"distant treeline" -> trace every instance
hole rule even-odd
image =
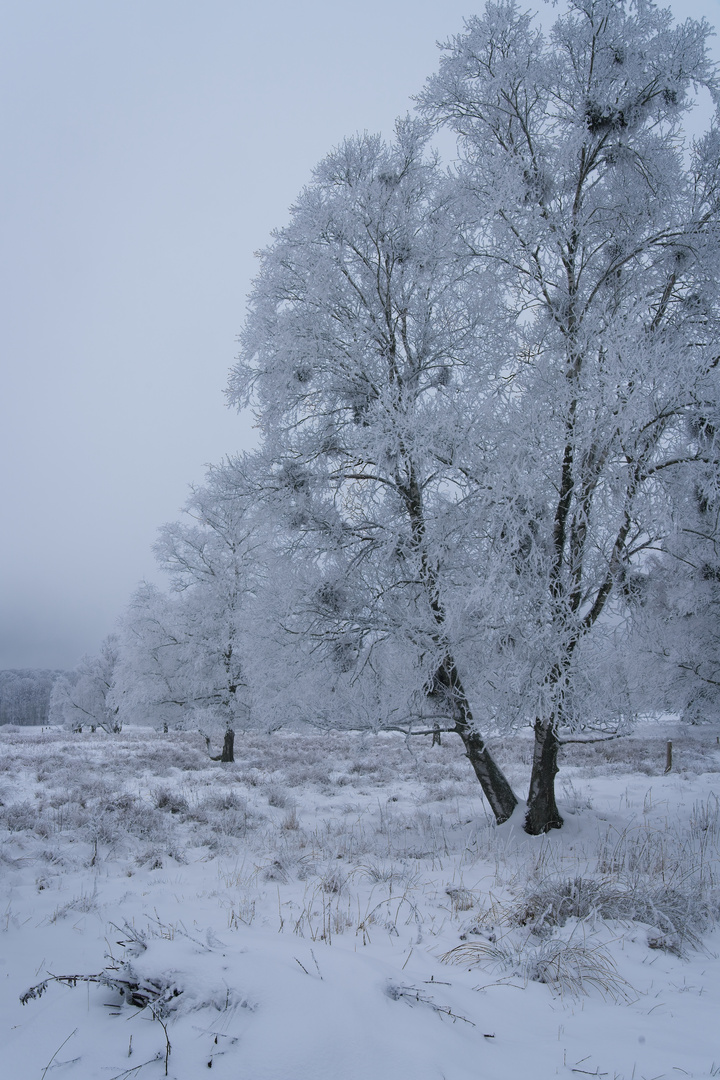
[[[0,671],[0,724],[39,725],[47,723],[51,693],[54,681],[65,672],[60,670],[42,669],[9,669]]]

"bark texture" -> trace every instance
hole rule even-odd
[[[488,749],[481,735],[458,722],[455,729],[462,740],[469,760],[481,785],[485,796],[494,814],[497,824],[501,824],[510,818],[518,802],[509,783]]]
[[[489,751],[481,734],[476,730],[469,701],[452,656],[448,653],[435,674],[428,696],[440,701],[455,719],[455,730],[462,740],[468,758],[481,785],[484,794],[493,812],[497,823],[501,824],[511,816],[518,802],[507,779]]]
[[[234,738],[235,734],[232,729],[227,729],[225,734],[222,753],[220,759],[221,763],[230,763],[234,762]]]
[[[525,831],[531,835],[541,835],[552,829],[560,829],[564,823],[555,802],[554,780],[558,770],[557,760],[559,744],[554,718],[549,721],[537,720],[535,724],[535,741],[533,762],[528,799],[528,808],[525,820]]]

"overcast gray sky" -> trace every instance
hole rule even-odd
[[[223,392],[254,269],[253,251],[265,245],[318,160],[345,136],[364,129],[391,134],[393,122],[438,63],[435,42],[461,30],[463,18],[482,8],[468,0],[335,0],[251,0],[1,0],[0,5],[0,136],[4,164],[0,176],[0,506],[0,667],[71,667],[83,653],[96,651],[140,579],[157,579],[151,549],[158,525],[176,517],[191,482],[201,481],[205,465],[253,444],[249,422],[225,409]],[[720,0],[674,0],[675,11],[720,25]]]

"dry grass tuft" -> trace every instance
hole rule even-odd
[[[605,998],[617,1002],[627,1002],[633,998],[632,988],[618,973],[614,963],[608,952],[600,946],[593,947],[559,938],[554,938],[534,944],[528,940],[519,944],[485,941],[465,942],[443,954],[440,958],[443,962],[470,968],[489,965],[491,972],[500,974],[505,978],[519,977],[526,983],[530,981],[547,985],[556,995],[577,997],[595,989]]]

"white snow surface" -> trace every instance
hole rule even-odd
[[[564,750],[558,786],[565,827],[543,838],[525,835],[520,811],[501,828],[492,824],[458,740],[444,735],[442,748],[392,735],[308,734],[237,735],[234,765],[212,762],[199,735],[127,729],[117,736],[32,729],[0,729],[0,1073],[9,1080],[197,1078],[206,1074],[231,1080],[462,1080],[602,1076],[618,1080],[720,1076],[720,932],[717,927],[720,868],[720,748],[716,728],[674,729],[647,725],[632,738]],[[531,743],[520,737],[493,744],[517,791],[527,784]],[[146,994],[147,1005],[120,998],[120,980]],[[674,739],[674,770],[664,776],[666,738]],[[48,980],[45,990],[22,1005],[19,996]],[[56,978],[78,976],[75,986]]]

